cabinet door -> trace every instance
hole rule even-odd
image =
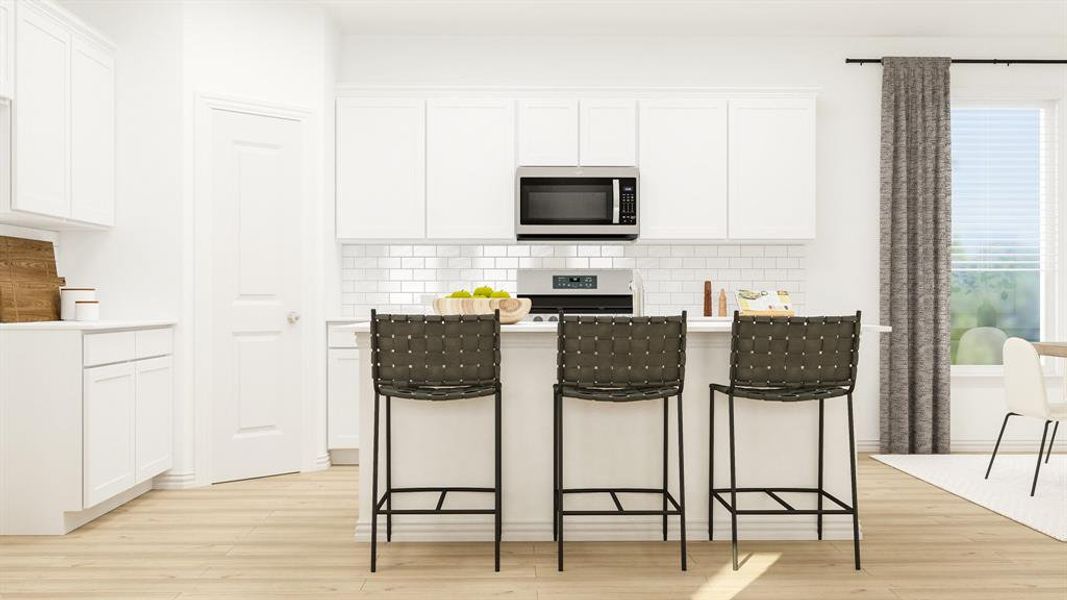
[[[358,417],[359,395],[359,351],[355,349],[329,349],[328,357],[328,449],[354,449],[359,447],[359,421]]]
[[[147,480],[171,468],[173,451],[173,367],[172,356],[155,358],[133,362],[135,377],[135,483]]]
[[[93,224],[112,225],[114,221],[115,189],[115,82],[114,59],[110,51],[75,35],[72,42],[71,68],[71,218]]]
[[[727,102],[723,100],[679,100],[642,101],[640,107],[640,217],[643,239],[724,239],[727,235]]]
[[[134,422],[135,380],[133,365],[129,363],[110,365],[84,369],[83,403],[83,508],[89,508],[133,486],[135,481],[134,452]]]
[[[21,3],[16,14],[16,90],[14,159],[15,163],[15,192],[13,204],[16,209],[48,216],[65,217],[69,215],[69,63],[71,39],[68,30],[60,23],[40,12],[30,3]]]
[[[13,90],[14,24],[14,5],[13,0],[0,0],[0,96],[12,98]]]
[[[637,137],[636,104],[634,100],[592,99],[581,101],[580,130],[580,164],[586,166],[631,166],[637,164],[636,141]]]
[[[729,112],[729,237],[736,239],[809,239],[815,237],[816,212],[815,178],[815,98],[731,99]]]
[[[423,100],[391,99],[340,98],[337,103],[337,237],[345,239],[425,238],[425,112]]]
[[[430,238],[459,238],[494,239],[514,237],[515,126],[513,101],[494,99],[450,99],[428,101],[427,116],[427,230]]]
[[[576,166],[578,162],[578,104],[577,100],[555,99],[532,99],[518,101],[518,164],[525,166]]]

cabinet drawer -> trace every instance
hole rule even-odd
[[[83,341],[83,366],[93,366],[132,360],[135,356],[135,337],[134,332],[121,332],[86,334]]]
[[[160,328],[138,331],[135,332],[135,357],[139,359],[152,357],[169,355],[173,353],[173,330],[169,328]]]

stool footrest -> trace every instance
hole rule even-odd
[[[783,514],[802,515],[850,515],[855,514],[855,508],[846,504],[830,493],[818,488],[776,488],[715,488],[711,490],[712,497],[720,503],[730,514],[745,515],[779,515]],[[765,494],[784,508],[778,509],[739,509],[730,504],[729,496],[732,491],[737,494],[750,493],[760,493]],[[797,509],[778,496],[779,493],[803,493],[820,495],[841,508],[817,509]]]
[[[680,505],[668,490],[656,488],[563,488],[561,494],[594,494],[598,493],[609,494],[616,507],[614,510],[562,510],[561,513],[566,516],[611,516],[615,515],[648,516],[672,516],[681,514]],[[652,494],[664,496],[673,509],[663,510],[647,509],[625,509],[617,495],[623,493]]]
[[[490,487],[399,487],[386,490],[376,504],[376,509],[379,514],[410,515],[443,514],[486,514],[491,515],[496,513],[495,509],[444,509],[443,506],[446,495],[450,492],[469,493],[495,493],[497,489]],[[391,495],[401,493],[440,493],[435,509],[387,509],[382,507],[388,502]]]

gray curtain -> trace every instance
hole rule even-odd
[[[892,326],[893,331],[881,337],[881,370],[880,440],[883,453],[949,453],[950,442],[950,312],[951,183],[949,58],[883,58],[882,114],[881,118],[880,305],[882,323]]]

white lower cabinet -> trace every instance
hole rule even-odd
[[[359,351],[354,348],[330,348],[328,352],[328,449],[334,450],[357,449],[359,440],[358,402],[359,398]]]
[[[38,535],[65,534],[150,489],[151,479],[172,467],[173,389],[173,332],[169,325],[138,326],[127,324],[110,329],[104,324],[58,324],[0,324],[0,445],[0,534]]]

